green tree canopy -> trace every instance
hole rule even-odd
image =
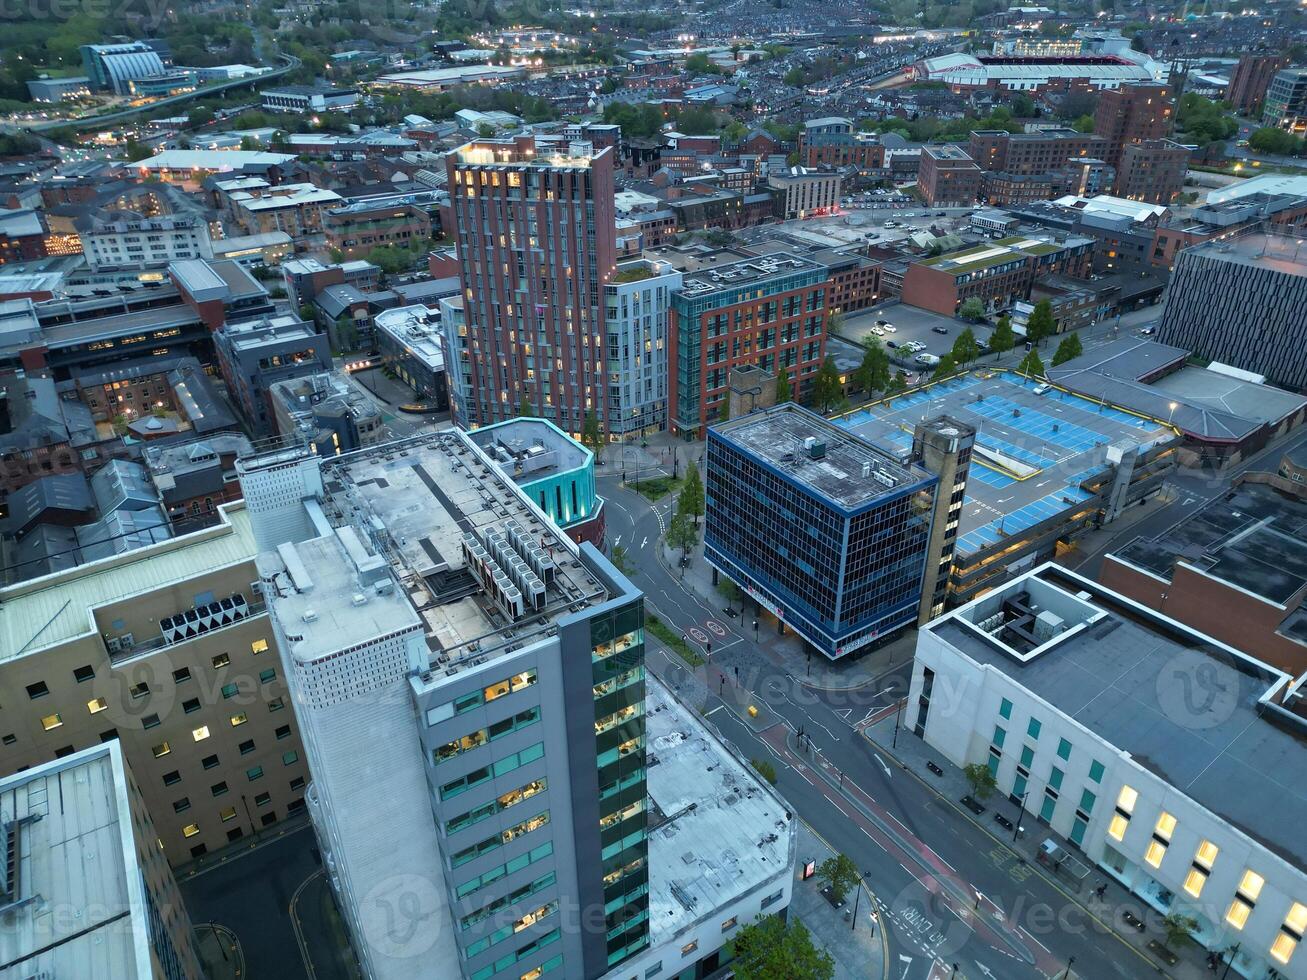
[[[687,465],[687,470],[677,504],[678,512],[691,519],[696,526],[705,509],[705,497],[704,488],[697,464],[692,462]]]
[[[989,343],[991,350],[997,353],[1005,353],[1013,348],[1015,344],[1015,337],[1010,318],[1005,314],[1000,316],[990,338]]]
[[[1078,334],[1072,333],[1066,335],[1060,343],[1052,359],[1052,366],[1058,366],[1079,356],[1084,352]]]
[[[778,367],[777,374],[776,394],[775,398],[776,404],[781,404],[792,400],[792,392],[788,370],[783,367]]]
[[[957,364],[952,353],[947,353],[941,356],[932,374],[932,380],[938,380],[949,376],[957,372]]]
[[[887,353],[874,335],[867,338],[865,351],[861,363],[854,373],[853,382],[856,387],[869,395],[876,391],[888,389],[890,381],[890,361]]]
[[[985,306],[983,301],[976,297],[970,297],[961,303],[959,310],[959,316],[963,319],[975,322],[981,320],[985,314]]]
[[[813,380],[811,391],[811,406],[822,415],[829,411],[843,399],[843,391],[838,370],[832,357],[828,355]]]
[[[1042,341],[1056,332],[1057,324],[1052,311],[1051,301],[1045,299],[1038,301],[1028,319],[1026,328],[1027,340],[1038,346]]]
[[[1249,136],[1249,145],[1255,152],[1289,156],[1302,154],[1304,147],[1304,140],[1284,130],[1274,127],[1264,127],[1256,130]]]
[[[965,365],[975,361],[979,354],[979,347],[973,331],[970,327],[966,327],[955,339],[951,352],[954,361],[959,365]]]
[[[668,526],[666,537],[667,543],[670,547],[680,549],[685,556],[698,544],[698,528],[685,514],[678,511],[674,515]]]
[[[735,959],[731,965],[737,980],[831,980],[835,975],[835,963],[829,953],[815,945],[806,927],[796,917],[786,923],[776,916],[766,916],[742,928],[733,941]]]
[[[1017,370],[1022,373],[1032,378],[1041,378],[1044,376],[1045,368],[1037,350],[1032,348],[1026,355],[1018,366]]]
[[[597,463],[601,461],[606,441],[604,437],[598,417],[594,411],[590,411],[586,416],[582,426],[581,441],[594,455]]]
[[[823,861],[817,869],[817,877],[829,887],[836,902],[843,901],[849,890],[859,883],[860,875],[857,867],[851,858],[841,853]]]

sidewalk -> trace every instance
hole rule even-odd
[[[888,976],[888,943],[878,918],[878,905],[868,888],[860,887],[857,921],[853,920],[852,910],[854,895],[847,895],[842,908],[835,908],[821,895],[821,880],[814,876],[806,881],[795,880],[789,912],[810,931],[815,945],[829,953],[835,959],[835,977],[869,980]],[[806,861],[813,861],[817,867],[836,852],[803,821],[798,820],[798,873]]]
[[[1101,867],[1092,866],[1079,849],[1037,819],[1029,810],[1021,814],[1019,839],[1013,841],[1013,831],[997,824],[995,814],[1017,822],[1018,807],[998,792],[983,802],[984,812],[977,816],[960,804],[961,797],[971,794],[970,786],[962,771],[932,750],[904,724],[900,724],[895,745],[895,713],[889,712],[863,729],[863,735],[952,806],[959,819],[969,819],[1031,869],[1035,869],[1069,901],[1080,907],[1105,932],[1110,932],[1141,955],[1140,969],[1145,971],[1144,960],[1152,965],[1156,975],[1174,980],[1211,980],[1212,973],[1206,962],[1207,951],[1195,941],[1175,951],[1181,957],[1175,965],[1166,965],[1150,947],[1149,942],[1164,943],[1163,914],[1132,893]],[[1080,883],[1037,860],[1041,844],[1050,839],[1090,867],[1090,875]],[[1144,924],[1142,930],[1131,927],[1125,918],[1128,914]],[[932,764],[940,770],[938,774],[927,767]],[[1102,886],[1102,897],[1095,893]]]
[[[192,924],[196,948],[205,977],[209,980],[237,980],[245,974],[244,956],[239,941],[233,932],[224,926],[210,922]]]

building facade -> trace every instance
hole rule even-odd
[[[994,242],[910,263],[904,277],[902,296],[903,302],[952,317],[967,299],[976,298],[985,303],[987,309],[1001,309],[1029,296],[1031,288],[1037,279],[1052,275],[1086,278],[1090,272],[1094,247],[1093,239],[1067,236],[1063,241],[1038,240],[1022,236],[1011,236]]]
[[[750,260],[738,261],[685,275],[681,289],[673,295],[669,363],[669,404],[672,430],[693,437],[701,436],[706,425],[718,418],[727,399],[730,369],[752,363],[769,372],[787,372],[793,393],[803,393],[825,357],[827,305],[827,269],[818,262],[782,253]]]
[[[1235,68],[1231,75],[1225,98],[1238,114],[1256,118],[1260,113],[1269,85],[1277,73],[1288,66],[1288,58],[1282,54],[1251,53],[1241,55]]]
[[[1148,82],[1123,85],[1118,88],[1101,93],[1094,117],[1094,134],[1105,138],[1108,145],[1102,149],[1105,161],[1119,171],[1125,145],[1146,140],[1160,140],[1169,137],[1174,120],[1175,102],[1174,94],[1169,85]]]
[[[1168,139],[1147,139],[1124,147],[1116,175],[1115,194],[1123,198],[1157,204],[1168,205],[1182,191],[1191,153],[1189,147]]]
[[[468,399],[454,405],[457,425],[484,425],[517,415],[522,404],[571,434],[579,433],[588,414],[595,413],[605,425],[608,380],[603,347],[603,285],[616,269],[612,147],[594,152],[588,143],[572,143],[566,156],[536,155],[533,139],[473,141],[446,157],[463,291],[463,327],[468,337],[459,369],[467,378]]]
[[[933,207],[960,207],[973,205],[981,191],[982,170],[967,153],[955,145],[941,146],[926,146],[922,148],[918,174],[918,186],[927,205]]]
[[[91,218],[85,228],[78,231],[88,266],[95,272],[106,269],[159,268],[177,260],[214,257],[207,220],[199,215],[167,215],[148,217],[132,212],[113,212]]]
[[[839,208],[841,188],[841,177],[838,172],[811,170],[807,168],[794,168],[787,172],[769,175],[768,186],[774,197],[777,214],[786,220],[800,219],[814,215],[831,213]]]
[[[1027,133],[1010,133],[1004,130],[971,131],[967,154],[984,170],[1002,172],[1014,175],[1038,175],[1060,170],[1070,162],[1083,159],[1104,157],[1109,141],[1102,135],[1080,133],[1072,129],[1056,128]]]
[[[213,337],[217,362],[227,386],[228,395],[258,438],[275,434],[275,425],[269,392],[273,382],[331,371],[332,359],[327,336],[317,332],[313,324],[289,315],[279,315],[259,319],[225,324]]]
[[[1167,290],[1167,299],[1156,340],[1263,376],[1274,383],[1299,391],[1307,389],[1307,353],[1296,339],[1301,331],[1303,311],[1307,306],[1307,256],[1303,256],[1295,238],[1252,233],[1223,241],[1211,241],[1179,251]]]
[[[1307,883],[1298,828],[1307,816],[1307,798],[1296,784],[1286,787],[1281,773],[1301,765],[1306,721],[1293,679],[1161,613],[1153,612],[1084,577],[1047,564],[928,624],[920,633],[903,724],[956,766],[987,765],[1019,820],[1073,849],[1159,914],[1193,918],[1192,940],[1231,962],[1230,976],[1307,978],[1307,955],[1298,950],[1307,927]],[[1213,695],[1195,702],[1195,689]]]
[[[618,438],[666,430],[668,424],[668,325],[673,294],[681,287],[682,274],[666,263],[648,259],[634,259],[619,264],[617,270],[604,286],[608,373],[607,407],[608,435]]]
[[[323,228],[328,248],[341,253],[346,259],[365,258],[373,248],[388,246],[403,248],[423,248],[433,236],[432,220],[426,211],[413,205],[380,205],[366,201],[329,209],[324,213]]]
[[[803,408],[787,403],[709,427],[706,453],[704,554],[715,571],[726,576],[777,619],[779,630],[792,629],[825,657],[835,661],[917,621],[936,506],[937,477],[911,464],[904,465],[871,444]]]
[[[1307,68],[1287,68],[1277,73],[1270,82],[1266,92],[1262,116],[1262,123],[1296,133],[1307,131]]]

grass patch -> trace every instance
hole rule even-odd
[[[640,479],[638,483],[631,485],[633,489],[645,496],[651,501],[656,501],[679,488],[682,481],[668,477],[656,477],[648,479]]]
[[[767,760],[754,758],[750,760],[751,764],[760,775],[771,785],[775,785],[777,781],[777,774],[774,766]]]
[[[661,643],[674,651],[688,664],[693,667],[698,667],[704,664],[703,658],[685,642],[678,633],[651,613],[646,613],[645,622],[646,627]]]

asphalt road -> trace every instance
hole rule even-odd
[[[1059,975],[1073,956],[1076,975],[1103,980],[1134,977],[1156,970],[1122,942],[1089,927],[1090,919],[1062,892],[894,762],[876,750],[857,729],[858,723],[894,704],[906,689],[910,660],[897,665],[854,691],[814,691],[790,676],[767,650],[768,631],[755,643],[751,630],[735,630],[729,620],[713,644],[711,661],[700,679],[714,692],[705,708],[711,720],[746,758],[776,758],[780,789],[800,815],[831,844],[852,858],[883,905],[880,920],[890,926],[889,975],[898,980],[926,980],[936,960],[973,978],[1046,978]],[[659,559],[659,536],[673,504],[669,498],[654,504],[622,488],[611,464],[599,483],[608,508],[608,539],[624,543],[639,587],[658,616],[688,634],[710,619],[722,625],[723,613],[682,588],[678,575]],[[759,733],[732,711],[744,687],[769,706],[776,724]],[[672,684],[685,683],[686,667],[673,653],[650,648],[648,667]],[[793,734],[802,727],[816,752],[800,756]]]

